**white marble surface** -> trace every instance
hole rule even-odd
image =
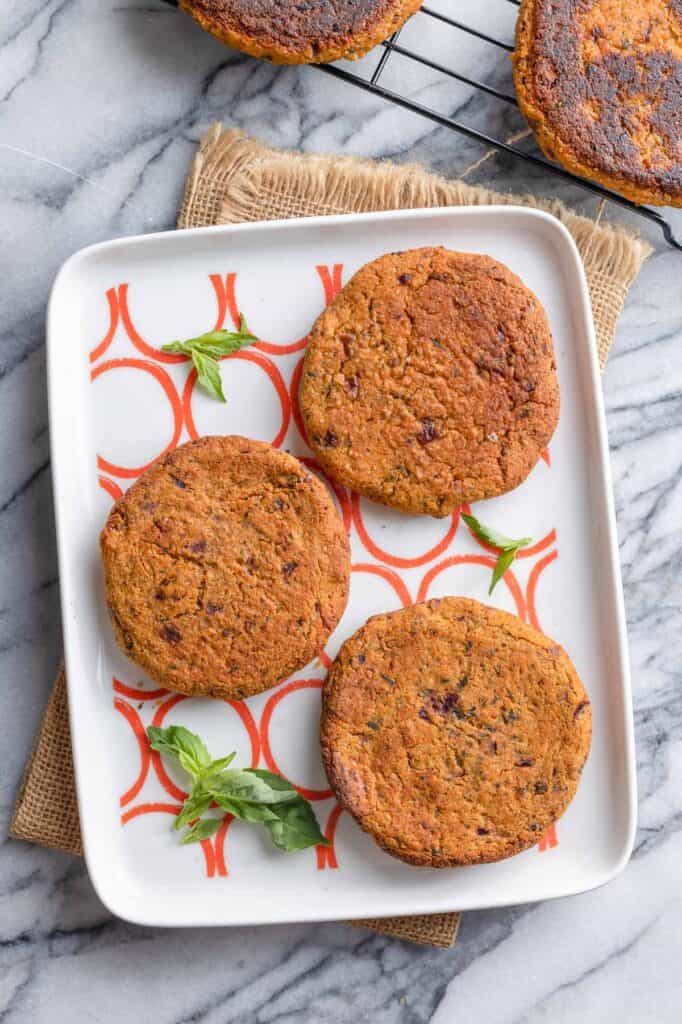
[[[111,918],[95,898],[80,860],[6,839],[6,823],[59,656],[59,614],[49,470],[44,348],[44,302],[60,261],[83,245],[113,236],[172,227],[188,163],[206,124],[217,118],[282,145],[421,161],[452,175],[483,154],[480,147],[308,69],[277,69],[231,54],[158,0],[3,0],[0,23],[0,670],[3,712],[0,733],[0,1020],[10,1022],[223,1022],[420,1024],[424,1022],[678,1022],[682,1012],[682,640],[679,627],[682,604],[682,256],[659,244],[631,292],[605,377],[606,394],[632,657],[639,764],[640,822],[633,862],[618,880],[598,892],[554,903],[466,914],[456,946],[448,952],[417,948],[337,925],[181,932],[136,928]],[[491,131],[511,133],[521,124],[515,111],[425,74],[412,75],[396,61],[385,80]],[[414,22],[405,38],[508,90],[509,64],[501,51],[438,31],[429,38]],[[583,192],[511,160],[494,158],[481,165],[473,180],[584,200]],[[501,38],[511,39],[515,9],[503,0],[468,3],[439,0],[470,24],[492,27]]]

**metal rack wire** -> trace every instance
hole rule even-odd
[[[670,246],[682,252],[682,241],[677,239],[670,223],[658,210],[636,204],[615,192],[568,171],[539,154],[526,152],[514,145],[440,112],[380,83],[392,56],[397,55],[452,80],[465,84],[502,102],[518,107],[515,97],[402,45],[400,41],[401,29],[383,43],[379,58],[369,77],[365,79],[357,72],[339,64],[315,65],[323,72],[391,102],[398,106],[427,118],[437,125],[453,130],[488,147],[516,158],[566,181],[580,186],[599,197],[649,221],[659,229]],[[427,17],[458,31],[479,39],[507,53],[513,52],[513,46],[489,34],[474,28],[425,4],[414,17]],[[503,0],[518,7],[520,0]],[[173,6],[177,6],[177,0],[163,0]]]

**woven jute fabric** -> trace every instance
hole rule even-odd
[[[546,210],[565,224],[576,242],[585,267],[594,315],[600,365],[604,367],[627,292],[651,248],[624,228],[603,224],[575,214],[558,202],[541,201],[531,196],[503,194],[434,175],[417,166],[363,161],[347,157],[305,155],[272,149],[239,133],[213,125],[200,144],[186,186],[177,227],[182,228],[251,221],[407,208],[501,204],[524,205]],[[82,852],[70,741],[64,670],[59,672],[19,793],[10,830],[12,836],[77,854]],[[456,913],[353,921],[348,923],[419,944],[448,948],[456,939],[460,916]]]

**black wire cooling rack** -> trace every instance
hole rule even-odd
[[[682,242],[677,239],[670,224],[659,210],[636,204],[620,195],[589,180],[575,175],[537,153],[524,152],[510,141],[505,141],[451,117],[381,84],[381,80],[393,55],[397,55],[415,64],[439,73],[447,79],[463,83],[504,103],[519,107],[515,97],[400,44],[400,29],[381,45],[378,59],[368,78],[348,68],[348,63],[315,65],[319,70],[422,116],[441,126],[457,132],[490,148],[510,155],[536,168],[540,168],[565,181],[578,185],[599,197],[647,220],[659,228],[668,244],[682,252]],[[463,23],[457,19],[427,6],[422,6],[413,18],[426,17],[441,23],[451,29],[477,38],[507,53],[513,52],[513,46],[487,33]],[[499,0],[518,7],[521,0]],[[177,6],[177,0],[163,0],[172,6]]]

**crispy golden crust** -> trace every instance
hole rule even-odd
[[[149,469],[114,506],[100,537],[108,606],[115,635],[122,650],[158,683],[179,693],[241,699],[269,688],[311,660],[319,652],[344,611],[348,594],[349,554],[347,535],[325,488],[297,459],[268,445],[240,437],[205,437],[176,449]]]
[[[360,269],[313,326],[305,358],[300,403],[309,441],[325,470],[349,487],[380,502],[408,512],[444,516],[463,503],[495,496],[514,488],[527,477],[554,432],[560,410],[551,332],[539,301],[509,269],[489,257],[428,248],[383,256]]]
[[[516,48],[513,57],[515,87],[521,109],[531,125],[545,154],[573,172],[592,179],[638,203],[682,206],[682,0],[522,0],[516,33]]]
[[[591,743],[591,706],[575,669],[563,648],[511,615],[467,599],[450,597],[372,618],[342,646],[323,689],[321,748],[328,779],[341,803],[384,850],[411,865],[445,867],[498,861],[534,845],[572,801]]]
[[[422,0],[283,0],[180,0],[180,5],[205,29],[231,47],[278,64],[324,63],[344,58],[356,60],[394,32],[421,6]]]

